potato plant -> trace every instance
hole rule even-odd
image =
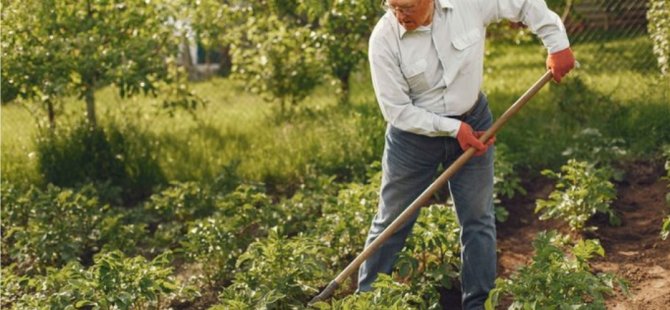
[[[584,227],[586,222],[596,213],[600,212],[608,215],[610,224],[618,225],[620,220],[611,206],[611,202],[616,198],[616,192],[614,185],[608,180],[611,176],[611,170],[603,168],[597,168],[586,162],[572,159],[561,167],[561,172],[557,173],[546,169],[541,173],[557,181],[554,191],[549,194],[548,200],[540,199],[536,201],[535,213],[540,213],[540,219],[544,220],[554,218],[566,221],[572,230],[595,230],[596,227]]]
[[[509,214],[509,213],[501,203],[501,198],[505,197],[509,199],[513,198],[516,193],[524,195],[526,194],[526,190],[522,187],[520,177],[516,174],[514,165],[507,154],[508,154],[508,149],[506,145],[502,144],[496,144],[496,153],[494,165],[494,203],[496,220],[500,222],[505,222]]]
[[[423,209],[419,217],[403,251],[399,255],[395,267],[398,271],[397,275],[404,281],[408,282],[417,295],[422,296],[425,301],[424,308],[435,308],[439,303],[439,295],[437,288],[442,287],[446,289],[452,288],[452,282],[459,276],[460,258],[460,243],[459,238],[460,228],[453,208],[446,205],[432,205]]]
[[[332,263],[338,268],[343,268],[364,248],[366,236],[372,219],[377,209],[381,174],[376,172],[368,184],[352,183],[338,192],[336,204],[327,204],[323,206],[321,217],[317,220],[316,229],[313,234],[328,247],[338,249],[338,254],[332,258]]]
[[[205,277],[210,285],[230,281],[238,258],[256,238],[266,236],[270,228],[280,224],[285,217],[278,204],[273,204],[270,198],[258,187],[250,185],[241,185],[233,192],[222,198],[214,215],[201,219],[193,221],[188,224],[188,231],[181,243],[182,249],[188,259],[201,264]]]
[[[597,240],[581,240],[569,248],[569,236],[562,236],[555,231],[540,233],[533,243],[535,253],[530,264],[521,268],[507,279],[500,278],[496,280],[496,286],[490,293],[485,305],[487,310],[495,309],[501,296],[509,296],[514,300],[509,309],[605,309],[605,296],[613,294],[614,282],[617,281],[620,287],[626,291],[626,284],[621,280],[610,274],[593,274],[588,263],[594,256],[605,256],[604,250]]]
[[[100,203],[97,194],[97,189],[90,184],[77,189],[67,189],[50,185],[44,190],[32,186],[25,191],[21,191],[11,186],[3,187],[2,194],[3,230],[2,239],[3,245],[10,245],[7,253],[12,260],[20,264],[22,268],[40,272],[47,266],[61,266],[70,261],[76,260],[86,253],[95,250],[103,230],[101,223],[109,212],[111,206]]]
[[[180,283],[172,277],[171,252],[166,252],[149,261],[140,255],[131,259],[118,250],[97,255],[93,266],[87,269],[74,260],[61,269],[48,268],[46,275],[31,278],[17,275],[13,272],[3,273],[2,285],[8,291],[3,290],[3,306],[9,306],[13,309],[76,309],[80,308],[101,309],[150,309],[166,307],[172,299],[179,297],[189,298],[195,295],[192,287],[180,287]]]
[[[410,285],[397,282],[390,276],[385,274],[380,274],[378,278],[373,285],[374,291],[350,295],[338,300],[333,300],[329,303],[321,302],[315,304],[313,308],[324,310],[343,310],[354,309],[358,310],[371,309],[380,309],[378,308],[397,310],[422,308],[420,306],[426,304],[423,299]]]
[[[318,293],[319,285],[328,282],[333,275],[328,269],[327,258],[332,255],[333,249],[325,246],[317,240],[300,235],[293,237],[284,237],[278,227],[271,229],[267,238],[257,240],[249,246],[245,253],[240,256],[236,264],[237,269],[232,285],[224,289],[220,296],[222,303],[218,308],[226,309],[273,308],[285,309],[304,306],[305,302],[312,296]]]

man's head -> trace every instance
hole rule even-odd
[[[386,0],[385,4],[395,15],[400,24],[408,31],[414,30],[415,29],[422,25],[429,25],[432,21],[434,0]]]

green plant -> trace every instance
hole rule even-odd
[[[164,182],[165,178],[149,144],[152,139],[137,127],[130,125],[121,126],[112,124],[107,128],[99,127],[92,127],[82,121],[70,126],[62,126],[55,130],[41,130],[36,141],[36,149],[38,169],[42,174],[45,182],[54,184],[59,186],[70,187],[89,182],[108,182],[122,190],[122,196],[125,203],[131,204],[148,196],[152,191],[154,187]]]
[[[99,202],[96,189],[93,185],[87,185],[77,189],[65,189],[50,185],[44,191],[33,186],[19,196],[10,196],[11,201],[3,201],[3,215],[8,214],[15,223],[6,223],[3,216],[3,227],[9,230],[3,231],[2,242],[9,244],[8,255],[24,269],[42,271],[49,266],[60,266],[68,262],[79,259],[85,259],[97,250],[102,229],[101,222],[109,211],[110,206]],[[8,197],[7,193],[3,191],[3,198]]]
[[[663,149],[664,154],[666,158],[665,165],[666,175],[664,178],[670,182],[670,145],[665,145]],[[666,240],[670,234],[670,214],[664,220],[662,225],[661,234],[661,239]],[[670,207],[670,191],[666,195],[666,202]],[[670,188],[670,184],[668,187]]]
[[[317,285],[326,281],[331,275],[327,268],[326,258],[334,251],[317,240],[299,236],[289,238],[283,237],[278,228],[273,228],[266,239],[257,240],[249,246],[245,253],[240,256],[236,264],[238,270],[235,274],[233,284],[223,290],[220,297],[223,301],[222,306],[237,309],[260,308],[276,308],[283,309],[303,306],[307,299],[318,292]]]
[[[20,3],[10,2],[3,4],[2,10],[4,30],[2,34],[2,74],[3,102],[16,96],[41,102],[46,109],[51,127],[55,127],[55,103],[68,96],[74,96],[85,101],[88,125],[96,126],[95,89],[112,84],[116,86],[121,97],[129,97],[142,93],[156,96],[158,91],[167,87],[166,105],[192,108],[203,101],[189,91],[181,69],[177,69],[175,57],[179,49],[173,2],[169,1],[151,2],[136,0],[121,2],[99,2],[89,1],[84,5],[76,1],[41,1],[31,0]],[[10,91],[6,95],[5,87]]]
[[[55,308],[64,309],[88,307],[96,309],[140,309],[161,308],[167,306],[170,300],[179,296],[183,297],[194,296],[193,288],[183,287],[172,277],[171,258],[171,252],[166,252],[149,261],[140,256],[129,258],[119,251],[114,251],[96,255],[95,264],[88,269],[83,268],[78,262],[70,262],[61,269],[49,268],[46,275],[28,279],[24,277],[13,275],[7,280],[3,279],[17,293],[23,293],[20,297],[14,299],[14,309],[37,308]]]
[[[649,21],[648,26],[649,34],[654,44],[654,54],[656,55],[661,73],[665,75],[670,74],[670,1],[666,0],[649,0],[649,8],[647,12],[647,17]]]
[[[452,288],[452,282],[458,278],[460,266],[460,228],[453,207],[446,205],[433,205],[423,208],[404,249],[399,255],[395,265],[399,277],[407,281],[415,294],[422,297],[425,302],[423,308],[435,308],[439,303],[439,295],[437,288],[442,287],[446,289]]]
[[[241,185],[233,192],[220,199],[216,214],[188,223],[188,231],[181,242],[182,250],[188,259],[201,264],[206,280],[210,286],[228,282],[232,280],[238,258],[254,240],[266,236],[271,227],[282,224],[287,218],[280,206],[273,203],[260,187],[248,185]]]
[[[363,248],[365,244],[366,233],[377,209],[381,172],[376,172],[370,179],[368,184],[350,183],[347,187],[340,190],[337,196],[337,204],[327,204],[322,207],[322,214],[316,225],[315,235],[328,247],[338,249],[338,255],[333,257],[331,262],[335,268],[345,267],[340,264],[346,263],[355,257]]]
[[[245,81],[247,89],[253,92],[262,94],[267,101],[276,101],[280,106],[281,117],[289,116],[293,110],[286,110],[291,109],[306,97],[320,82],[323,71],[323,59],[316,42],[317,37],[315,32],[306,27],[288,25],[275,15],[268,16],[249,16],[246,23],[246,38],[237,41],[232,46],[233,71],[235,76]]]
[[[410,285],[394,282],[391,276],[384,274],[380,274],[373,285],[374,291],[349,295],[341,299],[335,299],[329,302],[319,302],[314,305],[315,308],[325,310],[346,310],[353,309],[357,310],[374,309],[391,309],[395,310],[425,308],[420,306],[426,305],[426,302],[421,295],[417,294]],[[428,309],[439,309],[439,305],[431,304]]]
[[[497,143],[496,147],[496,153],[494,165],[494,188],[493,197],[495,208],[495,212],[496,220],[500,222],[505,222],[509,214],[509,213],[501,203],[501,198],[505,197],[509,199],[513,198],[516,193],[524,195],[527,193],[521,184],[521,180],[515,171],[515,164],[510,160],[508,147],[504,144]]]
[[[608,180],[611,176],[611,170],[603,168],[597,168],[586,162],[571,159],[562,167],[560,174],[546,169],[541,173],[557,181],[555,188],[549,195],[549,200],[540,199],[536,201],[535,213],[541,213],[540,219],[558,218],[567,221],[572,230],[582,230],[587,220],[597,212],[608,214],[610,224],[618,225],[620,220],[610,205],[616,196],[616,191],[613,184]],[[592,230],[596,227],[590,227],[585,229]]]
[[[507,279],[500,278],[496,280],[496,286],[490,293],[485,305],[487,310],[493,310],[501,296],[509,296],[514,300],[509,309],[605,309],[605,296],[613,294],[614,280],[626,292],[628,286],[621,280],[610,274],[592,274],[588,261],[595,256],[605,256],[604,250],[597,240],[580,240],[567,252],[569,238],[553,231],[540,233],[533,242],[535,253],[530,264],[519,269]]]

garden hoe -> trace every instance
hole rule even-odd
[[[324,290],[310,301],[309,305],[325,300],[331,297],[339,286],[402,225],[410,219],[420,208],[426,204],[436,191],[443,187],[448,180],[473,156],[476,150],[473,148],[469,148],[451,165],[417,198],[367,247],[332,281],[328,285]],[[552,79],[552,73],[548,70],[545,74],[513,104],[479,139],[483,143],[493,137],[507,121],[521,109],[542,87]],[[575,63],[575,67],[579,67],[579,63]]]

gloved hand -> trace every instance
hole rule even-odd
[[[489,147],[495,143],[495,136],[489,139],[485,145],[477,139],[482,136],[486,132],[482,131],[478,131],[474,132],[470,125],[462,121],[458,132],[456,137],[458,141],[461,148],[465,151],[471,147],[474,147],[477,151],[475,152],[475,156],[480,156],[486,153]]]
[[[553,79],[558,83],[575,65],[575,59],[570,48],[565,49],[554,53],[549,54],[547,58],[546,63],[547,69],[551,71],[553,75]]]

